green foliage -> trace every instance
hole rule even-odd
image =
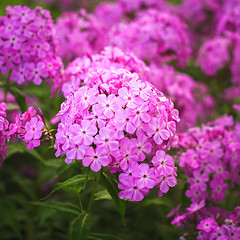
[[[111,180],[113,179],[109,178],[107,174],[106,173],[102,173],[102,178],[101,176],[102,184],[102,185],[106,188],[108,192],[111,196],[115,204],[116,208],[122,217],[124,217],[125,211],[125,206],[124,201],[119,198],[118,193],[117,183]]]
[[[58,190],[64,188],[69,188],[75,186],[77,186],[79,190],[79,191],[83,189],[85,182],[86,184],[86,180],[88,181],[92,180],[89,178],[88,179],[86,174],[79,174],[63,182],[59,183],[56,184],[52,190],[44,199],[48,198],[48,197]]]
[[[36,205],[42,207],[49,208],[58,211],[62,212],[66,212],[75,214],[79,215],[81,211],[79,207],[74,204],[70,203],[54,201],[49,201],[45,202],[31,202],[31,204]]]
[[[120,240],[120,238],[113,235],[107,234],[91,233],[90,233],[88,237],[89,240]]]
[[[19,89],[15,87],[11,87],[9,90],[12,95],[14,96],[15,100],[19,106],[22,112],[25,112],[27,109],[26,104],[26,100],[24,95]]]
[[[69,230],[70,240],[86,240],[91,227],[91,217],[89,213],[83,212],[78,217],[73,220],[70,226],[70,232]]]

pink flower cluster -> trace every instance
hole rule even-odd
[[[58,56],[58,45],[56,41],[53,21],[51,17],[50,12],[39,7],[38,7],[33,10],[25,6],[20,5],[12,7],[8,6],[6,9],[6,16],[2,16],[0,19],[0,71],[4,74],[10,74],[10,80],[15,81],[19,84],[30,81],[38,85],[41,84],[42,80],[47,78],[58,81],[60,73],[59,72],[62,66],[61,60]]]
[[[163,5],[165,5],[165,1],[163,0],[137,0],[133,1],[123,0],[118,0],[117,2],[125,13],[137,10],[140,10],[142,8],[147,8],[145,7],[152,8],[158,8]]]
[[[200,50],[199,50],[197,62],[201,67],[204,73],[205,73],[210,76],[212,76],[216,75],[217,71],[227,65],[230,61],[230,53],[231,41],[228,39],[220,37],[216,37],[216,38],[208,40],[202,45]]]
[[[157,185],[159,188],[159,196],[166,192],[177,183],[176,178],[176,170],[173,159],[165,153],[172,145],[176,145],[177,139],[175,135],[176,127],[176,122],[179,122],[178,112],[174,107],[173,103],[166,98],[163,94],[147,82],[141,81],[137,73],[131,73],[125,69],[117,69],[102,68],[89,72],[85,80],[86,86],[81,87],[76,91],[69,94],[66,101],[61,105],[61,109],[58,114],[61,119],[56,136],[56,141],[55,148],[57,149],[56,156],[62,154],[66,154],[66,162],[69,163],[76,159],[82,159],[82,164],[87,167],[89,166],[94,171],[99,171],[102,167],[110,167],[110,173],[120,172],[119,178],[120,182],[119,187],[122,191],[119,194],[120,198],[128,199],[132,201],[141,201],[146,193],[152,188]],[[141,163],[145,160],[147,163]]]
[[[136,54],[141,59],[158,65],[165,62],[176,61],[179,66],[184,67],[187,62],[191,52],[190,46],[185,24],[176,16],[166,12],[150,9],[141,13],[133,21],[126,23],[121,22],[117,25],[113,27],[110,33],[110,43],[124,50],[129,50]]]
[[[55,26],[56,30],[57,37],[58,37],[61,48],[60,49],[60,56],[66,60],[70,60],[75,57],[79,57],[97,52],[103,49],[106,43],[106,32],[108,29],[105,23],[95,16],[96,15],[86,13],[85,9],[81,9],[77,12],[68,12],[63,14],[63,16],[59,17]]]
[[[7,130],[9,125],[9,123],[6,118],[6,111],[8,108],[4,102],[1,102],[0,105],[0,167],[1,167],[3,160],[7,155],[8,151],[6,144],[9,140],[10,136]]]
[[[39,108],[39,114],[41,115],[36,115],[36,112],[33,107],[29,107],[27,112],[23,113],[22,115],[18,114],[16,117],[14,122],[9,125],[9,123],[6,119],[6,111],[8,108],[5,102],[1,102],[0,105],[0,151],[0,167],[3,160],[6,156],[8,151],[6,144],[10,139],[13,141],[23,141],[27,143],[27,148],[30,150],[40,145],[40,139],[42,135],[45,120],[44,119],[41,111]]]
[[[63,81],[64,83],[62,87],[62,91],[65,97],[70,93],[77,90],[81,86],[88,84],[87,80],[87,76],[89,72],[97,71],[97,69],[116,69],[123,68],[128,70],[133,73],[135,72],[139,74],[143,80],[147,79],[147,77],[149,70],[147,66],[133,54],[129,52],[124,52],[118,48],[114,47],[105,47],[103,51],[100,52],[100,54],[96,54],[82,57],[83,58],[77,58],[67,66],[63,76]]]
[[[240,1],[231,0],[224,2],[221,8],[218,9],[218,14],[216,14],[216,23],[214,26],[216,35],[211,39],[207,38],[201,47],[198,54],[198,58],[197,62],[201,67],[204,73],[210,76],[216,75],[217,71],[224,67],[230,70],[231,74],[231,79],[232,83],[236,85],[237,88],[240,84],[240,72],[239,68],[240,62],[239,52],[240,48],[240,23],[239,19],[240,15]]]
[[[218,202],[222,201],[225,197],[226,192],[230,186],[231,188],[236,184],[240,184],[240,164],[239,160],[240,156],[240,124],[238,123],[234,126],[233,117],[224,116],[210,123],[202,126],[202,129],[196,128],[191,129],[185,134],[181,134],[179,143],[181,148],[186,150],[179,156],[179,164],[187,175],[189,176],[188,181],[190,185],[190,189],[186,191],[186,196],[190,198],[193,203],[195,203],[202,199]]]
[[[45,121],[43,117],[42,113],[40,109],[38,109],[39,113],[39,115],[37,115],[37,114],[33,107],[29,107],[27,111],[20,116],[20,114],[16,116],[15,121],[15,122],[10,124],[9,128],[9,132],[12,136],[13,140],[18,139],[18,141],[23,141],[27,143],[27,148],[30,150],[40,145],[40,139],[42,135],[43,131],[43,128],[45,124]]]
[[[191,234],[196,234],[198,235],[197,239],[202,240],[236,240],[240,238],[240,208],[238,205],[232,212],[228,212],[220,208],[212,206],[208,208],[203,208],[205,205],[204,201],[201,201],[199,204],[191,205],[191,207],[187,208],[187,212],[181,215],[177,214],[171,224],[175,224],[179,226],[183,226],[185,229],[188,228],[192,231],[197,231],[195,232],[186,233],[183,235],[187,237],[187,236]]]
[[[207,88],[203,83],[197,82],[187,74],[183,73],[176,72],[173,67],[165,65],[160,68],[154,65],[150,65],[149,69],[149,80],[156,88],[160,90],[172,100],[176,106],[179,111],[181,119],[178,129],[180,132],[197,125],[199,120],[202,122],[206,121],[208,117],[213,111],[214,101],[209,92]]]

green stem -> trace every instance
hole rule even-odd
[[[84,210],[82,202],[80,195],[80,192],[78,192],[77,195],[79,202],[81,210],[81,211],[85,211]]]
[[[79,160],[77,158],[76,160],[77,164],[81,167],[79,168],[82,169],[82,166]]]
[[[88,206],[87,211],[87,212],[91,212],[89,211],[91,210],[94,199],[94,197],[98,183],[99,183],[100,177],[101,176],[99,172],[95,180],[95,181],[91,195]]]

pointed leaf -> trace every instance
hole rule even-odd
[[[102,173],[102,179],[101,177],[102,182],[102,185],[106,188],[108,192],[111,196],[115,204],[116,208],[122,217],[124,217],[125,211],[125,206],[124,201],[119,198],[118,193],[117,183],[113,181],[104,173]]]
[[[111,200],[112,199],[111,196],[107,190],[103,190],[98,192],[95,194],[95,200],[102,200],[106,199],[107,200]]]
[[[72,221],[70,228],[70,240],[86,240],[91,227],[91,218],[89,214],[85,212],[82,212],[77,218]]]
[[[6,201],[2,201],[0,204],[0,222],[4,224],[5,225],[10,227],[16,236],[17,235],[20,239],[21,237],[21,235],[19,223],[18,212],[16,206],[11,202]]]
[[[48,198],[48,197],[58,190],[66,187],[71,187],[77,185],[81,185],[83,186],[87,177],[87,175],[85,174],[81,174],[77,175],[63,182],[55,184],[55,185],[52,190],[47,196],[42,199],[44,199]]]
[[[171,207],[173,207],[172,203],[168,200],[170,199],[158,198],[153,198],[155,199],[150,199],[146,200],[139,204],[139,208],[141,206],[158,205],[161,205]]]
[[[31,204],[39,206],[53,209],[59,211],[71,213],[79,215],[81,212],[80,208],[74,204],[67,202],[50,201],[46,201],[48,202],[31,202]]]
[[[26,102],[24,94],[17,88],[15,87],[11,87],[9,90],[14,97],[16,102],[17,102],[22,112],[25,112],[27,108],[26,106]]]
[[[121,240],[119,237],[109,234],[91,233],[90,233],[88,237],[89,240]]]

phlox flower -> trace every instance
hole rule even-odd
[[[159,190],[163,193],[164,193],[168,192],[169,188],[169,187],[173,187],[177,184],[177,180],[174,176],[170,175],[163,175],[159,174],[157,170],[155,172],[156,178],[157,184],[158,182]]]
[[[208,233],[209,232],[213,230],[218,227],[218,225],[213,218],[205,218],[207,219],[203,219],[202,222],[201,220],[197,227],[197,229],[202,230]]]
[[[90,166],[90,167],[93,171],[98,172],[101,168],[102,166],[106,166],[111,162],[110,158],[107,154],[105,149],[100,147],[97,147],[95,150],[91,147],[89,147],[86,151],[84,157],[82,161],[83,166],[87,167]]]
[[[167,155],[164,151],[160,150],[158,150],[152,160],[153,165],[156,167],[159,174],[164,175],[164,174],[171,175],[174,171],[174,161],[171,156]]]
[[[165,129],[166,125],[166,123],[160,118],[153,117],[149,123],[148,124],[148,128],[146,133],[147,133],[150,138],[153,134],[153,138],[156,143],[160,145],[163,141],[169,139],[170,135],[169,131]]]
[[[144,161],[146,157],[145,154],[145,153],[149,154],[150,153],[152,149],[152,145],[149,141],[146,135],[144,134],[139,134],[137,137],[136,145],[137,151],[138,162],[139,161]]]
[[[65,160],[68,164],[74,160],[79,159],[83,159],[85,152],[85,150],[87,147],[83,145],[75,145],[71,148],[68,148],[68,151],[66,153],[67,159]]]
[[[132,178],[129,178],[128,181],[124,181],[123,183],[119,183],[118,186],[118,188],[122,190],[122,191],[119,192],[119,195],[120,199],[128,199],[131,201],[140,201],[144,198],[144,194],[147,194],[149,190],[148,188],[142,188],[138,187],[137,182],[137,180]]]
[[[33,138],[29,140],[25,140],[25,142],[29,143],[27,144],[27,148],[30,150],[32,150],[36,147],[40,146],[40,141],[37,137],[37,139]]]
[[[189,199],[190,197],[192,202],[197,202],[201,199],[204,199],[204,201],[207,197],[208,196],[207,193],[200,190],[199,189],[197,190],[193,188],[192,187],[191,185],[190,188],[190,189],[185,192],[185,194]]]
[[[95,137],[94,142],[97,146],[105,148],[109,153],[113,151],[115,151],[119,149],[119,145],[118,138],[116,131],[112,129],[106,128],[108,127],[104,127],[100,129],[99,134]]]
[[[145,83],[141,81],[133,79],[129,83],[130,88],[131,86],[131,91],[135,94],[139,96],[141,96],[139,97],[146,101],[149,99],[149,95],[150,97],[152,90],[151,92],[151,87]]]
[[[98,101],[99,105],[103,108],[103,112],[104,116],[111,119],[114,115],[114,111],[115,111],[117,107],[116,103],[116,99],[115,95],[112,94],[106,97],[107,96],[102,94],[98,96]]]
[[[40,138],[42,134],[42,129],[44,125],[44,123],[36,117],[34,117],[30,120],[31,121],[26,123],[25,128],[26,132],[27,132],[24,137],[24,140],[27,142],[31,141],[32,139],[36,139],[35,140]],[[33,145],[35,145],[34,143]]]
[[[91,121],[92,125],[96,126],[97,125],[101,130],[104,126],[105,128],[106,122],[106,118],[103,114],[103,110],[101,106],[98,104],[97,104],[92,107],[92,111],[88,117],[86,118],[89,119]]]
[[[32,106],[30,106],[27,111],[23,113],[20,119],[21,120],[23,121],[23,124],[27,123],[26,122],[31,120],[33,116],[34,117],[36,114],[36,112]]]
[[[143,102],[143,100],[137,96],[130,90],[129,90],[125,87],[123,87],[118,90],[119,99],[118,97],[118,102],[123,108],[125,105],[129,108],[133,109],[137,107],[137,106],[142,104]]]
[[[133,117],[132,120],[133,125],[137,128],[138,127],[144,122],[146,123],[150,121],[151,117],[150,116],[147,112],[149,110],[148,105],[145,101],[144,103],[140,105],[133,109],[129,108],[126,108],[126,114]]]
[[[72,131],[73,133],[74,131],[75,135],[73,138],[73,142],[78,145],[82,144],[86,145],[90,145],[93,141],[93,137],[97,132],[98,131],[96,126],[92,125],[90,121],[86,120],[82,120],[81,123],[81,125],[77,124],[75,124],[71,127],[73,128]]]
[[[200,152],[201,156],[203,159],[208,158],[209,158],[213,161],[214,161],[221,158],[223,155],[223,149],[221,148],[221,144],[217,141],[211,141],[213,142],[208,142],[204,143],[203,148]]]
[[[196,190],[205,191],[207,189],[207,185],[206,184],[209,180],[209,179],[208,175],[204,174],[202,174],[198,171],[196,169],[193,173],[194,178],[189,178],[188,181],[189,184],[191,184],[191,188]]]
[[[150,168],[148,164],[144,163],[141,163],[137,168],[133,170],[132,176],[137,180],[136,182],[138,187],[143,188],[147,188],[152,189],[155,185],[155,172],[154,168]]]
[[[216,179],[215,179],[210,182],[210,186],[212,190],[211,195],[211,196],[214,200],[215,198],[217,202],[222,201],[225,197],[225,193],[227,190],[228,186],[225,182],[224,184],[224,180],[220,178]]]
[[[125,138],[121,140],[120,145],[120,150],[119,155],[115,158],[120,159],[120,166],[122,170],[126,170],[127,169],[130,162],[136,162],[138,161],[136,153],[137,153],[137,149],[133,147],[135,146],[134,145],[136,140],[135,139],[131,139]]]
[[[116,118],[117,128],[120,130],[124,130],[129,133],[133,134],[135,132],[136,128],[133,123],[132,120],[133,118],[126,109],[119,109],[116,113]]]
[[[78,104],[79,104],[80,109],[86,109],[91,105],[95,103],[96,103],[97,99],[96,98],[97,91],[96,88],[87,89],[89,88],[85,86],[81,88],[76,92],[76,98],[80,99],[79,100]]]
[[[185,209],[192,213],[197,211],[201,209],[205,206],[205,200],[203,200],[198,203],[199,202],[194,202],[189,206],[191,207],[187,208]]]
[[[62,130],[60,130],[57,132],[55,136],[58,143],[61,144],[61,149],[64,151],[73,146],[74,146],[73,137],[75,132],[74,131],[70,131],[69,127],[70,127],[70,126],[65,127],[64,127],[62,123],[60,123],[58,127],[58,128]],[[71,129],[74,129],[74,126],[71,126],[71,127]]]
[[[119,180],[120,182],[124,182],[129,181],[129,178],[133,178],[133,171],[137,170],[139,166],[137,162],[131,162],[128,164],[128,168],[126,170],[119,174]]]

